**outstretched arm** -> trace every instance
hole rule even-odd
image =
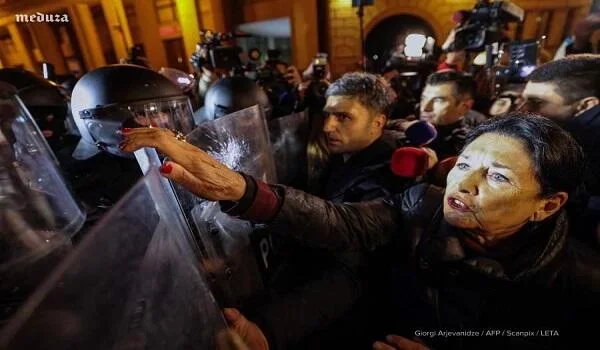
[[[120,147],[125,151],[132,152],[143,147],[153,147],[173,160],[164,164],[161,170],[162,174],[185,188],[199,197],[214,201],[228,201],[231,208],[224,210],[230,214],[254,221],[269,222],[272,229],[281,234],[294,237],[311,245],[326,249],[342,251],[358,245],[363,249],[372,250],[387,243],[399,225],[399,211],[382,200],[348,205],[335,205],[329,202],[303,192],[280,186],[271,186],[234,171],[214,159],[204,151],[179,139],[171,132],[165,129],[153,128],[123,129],[125,140]]]

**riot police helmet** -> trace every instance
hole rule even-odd
[[[205,110],[204,117],[207,120],[213,120],[243,109],[256,105],[262,106],[267,119],[271,109],[268,97],[262,89],[252,80],[244,76],[231,76],[222,78],[211,85],[206,94],[204,105]]]
[[[65,122],[68,114],[68,101],[65,95],[62,94],[59,86],[39,76],[32,72],[17,68],[5,68],[0,70],[0,81],[7,83],[16,88],[16,94],[24,104],[27,110],[32,116],[34,120],[52,149],[56,151],[60,148],[60,139],[67,131]]]
[[[118,146],[122,139],[119,131],[123,128],[150,127],[167,128],[186,135],[194,129],[193,114],[189,99],[180,88],[164,76],[153,70],[140,66],[125,64],[118,64],[103,67],[90,71],[81,78],[74,87],[71,100],[72,113],[82,138],[72,156],[76,159],[87,159],[103,151],[122,157],[131,157],[131,155],[122,152]]]

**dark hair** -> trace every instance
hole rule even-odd
[[[513,112],[502,118],[488,120],[474,129],[469,133],[465,142],[465,147],[483,134],[492,133],[511,137],[520,140],[529,152],[533,163],[536,177],[541,187],[541,195],[545,197],[563,191],[571,193],[582,183],[584,171],[584,153],[579,145],[568,132],[564,130],[557,124],[551,120],[535,114],[520,112]]]
[[[437,85],[450,83],[454,85],[454,95],[458,97],[459,96],[465,96],[473,97],[475,89],[475,84],[473,79],[471,75],[461,72],[451,70],[449,71],[437,72],[432,74],[428,76],[426,84],[429,85]]]
[[[571,103],[589,96],[600,97],[600,63],[600,55],[583,54],[581,55],[573,55],[566,58],[546,63],[534,70],[527,78],[528,81],[538,83],[554,83],[557,87],[557,93],[566,100],[567,103]]]
[[[347,73],[330,85],[326,92],[326,97],[335,96],[346,96],[358,99],[362,105],[375,114],[383,114],[388,116],[391,106],[395,101],[395,94],[393,90],[390,86],[386,84],[384,80],[373,74],[357,72]]]

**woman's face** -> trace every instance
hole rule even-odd
[[[535,176],[534,167],[530,156],[522,143],[516,138],[489,133],[479,137],[466,147],[459,157],[455,166],[448,175],[446,192],[444,198],[444,214],[446,221],[452,225],[469,231],[474,234],[482,244],[494,242],[515,233],[529,221],[541,221],[559,209],[562,203],[556,205],[553,200],[540,197],[541,187]]]

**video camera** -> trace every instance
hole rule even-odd
[[[295,87],[289,83],[285,76],[289,64],[280,59],[281,53],[279,50],[268,50],[267,55],[267,59],[262,67],[256,69],[256,82],[266,93],[273,108],[272,117],[276,118],[290,114],[294,111],[298,102],[298,97],[295,91]]]
[[[436,69],[436,62],[431,56],[424,59],[410,59],[404,56],[392,55],[387,61],[382,73],[385,74],[394,71],[398,72],[390,81],[391,86],[397,95],[397,101],[394,107],[392,114],[394,118],[404,118],[415,113],[415,106],[419,103],[422,91],[425,86],[427,78],[430,74],[434,73]]]
[[[510,62],[508,67],[500,70],[496,73],[498,79],[505,84],[519,83],[523,83],[526,81],[526,77],[536,68],[539,54],[539,42],[535,40],[528,40],[526,41],[510,43]]]
[[[257,81],[262,85],[269,85],[273,83],[280,83],[287,82],[284,77],[285,71],[289,65],[285,62],[280,59],[281,53],[279,50],[268,50],[267,55],[267,59],[262,67],[257,68]]]
[[[317,53],[312,63],[312,72],[310,84],[307,89],[306,96],[304,97],[305,103],[311,110],[321,111],[325,105],[326,101],[325,94],[330,85],[325,81],[327,78],[327,54],[321,52]]]
[[[472,51],[480,51],[484,49],[486,45],[503,41],[503,30],[508,23],[515,22],[523,22],[525,14],[523,9],[508,1],[501,1],[479,0],[472,11],[470,13],[466,12],[466,18],[461,26],[457,29],[454,42],[447,51],[457,51],[461,50]]]
[[[242,65],[240,57],[242,50],[239,46],[225,46],[222,44],[240,37],[249,37],[249,35],[238,34],[229,32],[228,33],[213,32],[204,28],[200,32],[200,41],[196,46],[196,50],[190,58],[190,62],[196,70],[200,70],[203,66],[214,69],[223,69],[230,70]]]
[[[315,57],[313,61],[313,69],[311,83],[310,87],[309,92],[318,98],[324,98],[326,91],[329,85],[323,81],[327,79],[327,66],[328,64],[327,59],[328,55],[325,53],[318,53]]]

